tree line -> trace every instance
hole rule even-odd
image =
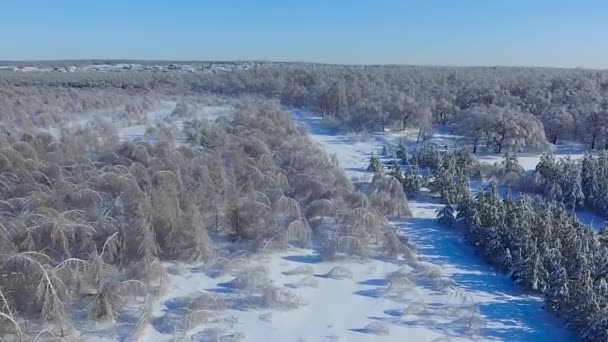
[[[494,185],[490,188],[464,199],[459,203],[456,216],[447,209],[439,213],[439,219],[444,222],[457,222],[464,228],[467,241],[474,249],[488,261],[509,274],[511,278],[523,288],[544,295],[545,309],[554,313],[563,320],[585,340],[592,341],[604,341],[608,339],[608,322],[606,318],[608,311],[608,282],[607,277],[608,249],[604,240],[598,239],[590,227],[581,224],[573,213],[568,211],[562,206],[536,198],[524,196],[516,200],[508,197],[500,198]]]
[[[605,318],[608,308],[608,245],[605,230],[596,235],[591,228],[580,223],[573,211],[576,205],[585,205],[585,194],[599,194],[593,186],[583,190],[582,165],[586,165],[587,180],[590,184],[597,181],[606,161],[605,152],[598,159],[588,155],[579,163],[566,158],[556,161],[552,155],[544,155],[537,168],[536,180],[545,193],[541,196],[520,195],[515,198],[509,195],[501,196],[494,182],[476,194],[470,192],[469,180],[479,177],[477,162],[463,149],[445,152],[439,158],[428,185],[430,192],[447,204],[437,212],[437,220],[446,226],[462,228],[467,242],[486,260],[506,273],[525,290],[542,294],[545,302],[545,308],[561,318],[586,341],[607,341],[608,322]],[[496,166],[498,174],[505,176],[511,174],[522,175],[523,171],[515,155],[506,155],[505,160]],[[594,196],[589,196],[590,204],[595,203]]]
[[[229,95],[255,94],[279,99],[286,105],[311,108],[322,114],[329,120],[352,129],[373,131],[391,128],[417,127],[422,133],[430,132],[432,124],[448,125],[470,138],[475,152],[478,143],[485,143],[491,149],[499,153],[527,146],[536,146],[568,140],[586,143],[590,149],[608,148],[608,71],[573,69],[490,67],[470,67],[354,66],[278,63],[266,63],[244,70],[213,74],[150,73],[127,71],[119,73],[3,73],[0,77],[0,84],[23,86],[55,86],[81,88],[109,88],[132,89],[144,91],[161,90],[169,94],[208,92]]]

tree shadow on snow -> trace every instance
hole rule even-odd
[[[475,255],[470,247],[464,244],[463,238],[458,232],[440,228],[436,220],[431,218],[411,218],[407,222],[398,224],[398,227],[403,230],[422,256],[421,259],[430,261],[440,266],[451,266],[466,270],[476,271],[480,269],[487,269],[487,267],[479,257]]]
[[[363,168],[349,167],[343,169],[346,171],[355,172],[365,173],[368,173],[367,169]],[[365,183],[367,183],[366,181]]]
[[[366,279],[368,280],[358,282],[359,285],[376,286],[384,286],[388,285],[388,283],[386,279],[378,278],[380,279]]]
[[[556,326],[560,326],[556,318],[542,309],[542,301],[537,298],[528,296],[506,275],[500,273],[494,268],[482,260],[464,240],[461,231],[441,226],[433,218],[414,218],[399,225],[422,255],[421,260],[427,261],[437,265],[441,268],[454,268],[456,272],[448,276],[457,286],[466,290],[472,294],[478,293],[484,296],[489,295],[492,300],[480,304],[480,313],[488,322],[498,322],[506,326],[497,328],[480,328],[481,335],[506,340],[526,341],[559,340],[565,340],[564,331],[550,331]],[[445,327],[434,327],[445,331],[449,330],[450,334],[460,333],[463,331],[454,331],[449,325]]]
[[[317,264],[321,262],[321,258],[320,255],[315,254],[313,255],[292,255],[283,257],[282,259],[289,261],[300,263],[311,264]]]
[[[365,290],[361,290],[354,292],[354,294],[365,297],[374,298],[374,299],[381,298],[384,294],[385,293],[384,289],[367,289]]]

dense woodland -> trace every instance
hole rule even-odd
[[[120,142],[113,124],[63,124],[62,111],[76,112],[108,107],[135,108],[122,114],[128,122],[136,122],[142,111],[157,100],[149,94],[133,101],[133,93],[120,93],[114,89],[47,88],[37,87],[9,87],[4,90],[3,121],[11,126],[0,134],[0,251],[0,328],[3,339],[27,340],[46,328],[46,334],[67,338],[73,334],[72,321],[86,309],[91,320],[112,322],[127,300],[141,299],[142,321],[146,319],[151,299],[162,292],[166,282],[166,270],[160,263],[165,260],[192,262],[202,261],[208,270],[221,274],[231,266],[230,254],[240,250],[255,252],[285,247],[290,244],[309,247],[314,238],[326,260],[348,255],[366,258],[372,249],[392,256],[414,254],[388,223],[387,217],[407,217],[409,213],[402,187],[391,177],[377,177],[368,196],[357,191],[334,163],[310,143],[306,135],[290,121],[288,115],[268,102],[242,101],[232,119],[222,118],[215,122],[190,117],[181,132],[187,144],[177,143],[173,135],[163,135],[161,139]],[[188,119],[188,105],[177,105],[173,115]],[[40,128],[52,123],[57,124],[60,133],[54,134]],[[46,122],[37,121],[52,113]],[[99,99],[99,94],[108,95],[107,100]]]
[[[593,341],[605,341],[608,337],[608,323],[605,318],[608,313],[608,283],[607,278],[608,249],[603,240],[598,239],[590,228],[580,224],[574,215],[563,208],[541,200],[525,197],[515,200],[498,196],[496,189],[492,188],[465,199],[458,206],[457,220],[465,227],[467,241],[487,260],[510,274],[511,278],[525,289],[544,294],[545,308],[565,320],[567,325],[577,331],[583,339]],[[441,212],[439,218],[450,221],[452,213]]]
[[[0,304],[3,334],[19,337],[39,330],[34,323],[40,318],[53,325],[52,333],[66,336],[70,331],[69,306],[85,303],[93,319],[110,320],[127,296],[135,294],[148,298],[162,291],[166,271],[159,265],[162,260],[201,261],[221,271],[227,258],[217,258],[218,252],[244,249],[256,251],[296,244],[305,247],[318,240],[325,259],[348,255],[364,257],[377,248],[393,256],[413,253],[388,223],[387,218],[409,216],[405,195],[414,196],[424,187],[447,204],[438,214],[442,223],[463,228],[468,242],[487,260],[511,275],[523,288],[543,294],[547,307],[587,340],[608,340],[607,238],[580,224],[571,211],[586,207],[605,215],[608,209],[608,155],[604,152],[575,161],[544,155],[534,174],[526,174],[518,164],[516,153],[525,147],[542,148],[568,140],[583,143],[591,150],[608,149],[608,72],[587,70],[381,66],[349,66],[267,63],[248,70],[202,74],[125,72],[115,73],[0,73],[0,117],[4,126],[0,136],[0,213],[1,217]],[[416,128],[421,142],[438,126],[466,137],[464,148],[440,153],[433,145],[421,144],[413,151],[400,144],[388,166],[373,155],[368,169],[376,173],[368,196],[357,191],[334,163],[320,152],[279,108],[257,101],[243,101],[233,119],[211,122],[194,118],[187,102],[179,104],[173,116],[187,120],[181,133],[171,121],[154,128],[161,138],[152,141],[119,142],[114,124],[142,123],[142,113],[157,105],[162,97],[201,97],[209,94],[279,99],[283,105],[311,108],[323,114],[328,124],[352,131]],[[501,198],[493,185],[475,195],[470,191],[470,181],[493,179],[510,188],[543,195],[538,197]],[[112,122],[78,125],[66,124],[65,115],[116,107]],[[506,154],[504,162],[490,167],[479,164],[471,154],[481,150]],[[57,127],[59,135],[39,129],[50,126]],[[186,144],[177,141],[176,135],[182,135]]]
[[[463,228],[467,242],[488,261],[510,275],[513,280],[527,290],[543,294],[546,308],[565,320],[567,325],[577,331],[583,339],[593,341],[607,341],[608,322],[605,318],[608,313],[608,248],[605,229],[596,235],[591,228],[583,225],[577,220],[573,210],[578,205],[588,205],[595,209],[604,198],[595,198],[600,192],[597,182],[606,163],[605,152],[598,158],[587,156],[579,163],[566,158],[556,162],[552,155],[543,156],[531,181],[525,178],[515,156],[507,155],[503,162],[495,166],[494,175],[499,174],[502,181],[515,174],[514,185],[519,186],[524,178],[526,186],[535,185],[542,197],[517,196],[500,196],[495,183],[491,183],[486,189],[476,194],[471,193],[468,181],[484,175],[479,173],[478,165],[465,150],[446,152],[440,156],[428,185],[429,190],[447,204],[437,214],[439,221],[447,226]],[[581,164],[585,169],[585,182],[597,184],[588,186],[583,183],[581,175]],[[426,155],[436,158],[437,154],[426,151]],[[536,188],[526,188],[532,192]]]
[[[168,93],[193,93],[208,92],[229,95],[256,94],[279,99],[286,105],[315,108],[335,124],[348,129],[373,131],[388,128],[418,127],[423,135],[430,134],[432,124],[448,125],[470,139],[473,151],[480,144],[501,153],[527,146],[542,147],[548,141],[554,144],[564,140],[584,142],[591,150],[608,148],[608,72],[578,69],[522,68],[497,67],[473,68],[394,66],[353,66],[268,63],[246,70],[209,74],[146,73],[142,72],[101,73],[0,73],[0,84],[23,86],[45,85],[63,87],[92,88],[117,88],[141,91],[162,90]]]

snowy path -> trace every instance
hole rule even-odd
[[[440,226],[435,220],[435,211],[441,205],[424,193],[409,202],[414,217],[406,222],[397,223],[408,235],[417,248],[422,259],[438,266],[444,276],[448,277],[463,291],[479,305],[479,310],[484,321],[484,326],[480,333],[481,340],[538,341],[572,341],[576,339],[564,328],[564,324],[542,309],[542,299],[524,294],[506,275],[498,274],[480,258],[474,254],[471,248],[465,244],[460,233]],[[375,134],[368,142],[352,142],[349,136],[335,132],[324,125],[321,119],[305,111],[290,111],[296,120],[308,128],[311,139],[323,147],[328,154],[335,154],[349,177],[354,180],[365,180],[371,177],[365,170],[371,153],[379,151],[382,145],[391,135]],[[415,320],[414,325],[440,333],[445,332],[445,337],[450,339],[454,337],[449,328],[430,319],[426,322]],[[400,321],[392,323],[404,324]],[[387,317],[386,322],[392,322]]]

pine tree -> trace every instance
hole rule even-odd
[[[524,171],[523,167],[519,164],[518,159],[517,153],[511,152],[507,152],[504,156],[503,165],[504,173],[506,174],[510,172],[514,172],[515,173],[520,174]]]
[[[454,208],[448,203],[441,209],[437,210],[437,217],[439,222],[446,225],[451,227],[452,226],[456,223],[455,216]]]
[[[567,274],[565,268],[558,266],[557,269],[549,273],[547,289],[545,292],[545,297],[546,305],[550,310],[558,315],[560,315],[565,308],[565,304],[569,302],[569,295],[570,295],[568,287]]]
[[[382,156],[387,157],[388,157],[388,150],[386,145],[383,145],[382,147],[381,154]]]
[[[465,225],[469,225],[474,211],[476,210],[475,207],[476,202],[469,190],[466,194],[464,194],[457,206],[457,214],[456,219],[463,222]]]
[[[403,164],[407,164],[408,160],[407,149],[404,144],[403,140],[401,139],[399,142],[399,144],[396,150],[396,158],[398,158]]]
[[[373,172],[378,173],[382,173],[384,168],[382,163],[377,157],[372,154],[372,155],[370,158],[369,166],[368,166],[367,170]]]
[[[393,159],[389,166],[389,175],[394,177],[395,178],[401,183],[403,182],[403,176],[401,171],[401,167],[396,159]]]
[[[540,173],[544,178],[551,179],[555,179],[558,172],[557,169],[557,165],[555,160],[555,156],[551,153],[545,153],[541,155],[540,160],[536,167],[536,171]]]
[[[598,240],[601,244],[608,246],[608,221],[604,221],[604,223],[600,229],[597,234]]]
[[[574,211],[579,206],[584,203],[584,195],[582,185],[581,168],[567,158],[562,171],[561,174],[564,179],[562,186],[563,198],[563,202],[566,209],[570,211]]]
[[[542,263],[536,246],[531,246],[524,250],[523,256],[526,258],[522,260],[521,271],[521,283],[525,289],[534,290],[534,291],[539,290],[543,287],[543,281],[541,277],[543,273]]]
[[[581,184],[582,190],[584,194],[585,200],[585,204],[592,207],[594,202],[595,192],[597,185],[594,181],[596,179],[595,168],[595,164],[593,158],[590,154],[586,154],[583,158],[581,162]]]
[[[423,178],[418,175],[418,165],[409,165],[406,171],[403,176],[402,182],[404,191],[408,197],[416,195],[420,190],[423,184]]]

